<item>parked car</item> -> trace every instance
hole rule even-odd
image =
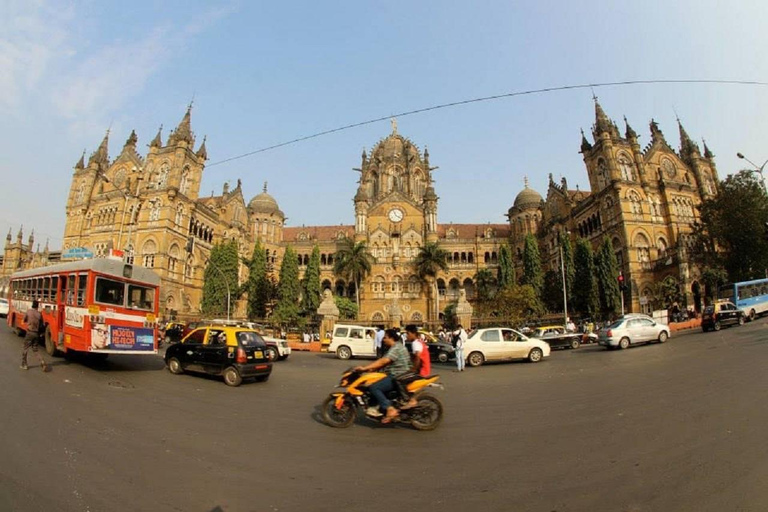
[[[702,315],[702,329],[705,333],[710,330],[719,331],[723,326],[736,325],[744,325],[746,317],[743,311],[730,301],[722,300],[706,307]]]
[[[662,343],[666,342],[670,335],[669,326],[658,323],[648,316],[640,314],[633,314],[623,316],[612,324],[602,329],[598,333],[598,341],[599,345],[605,346],[610,349],[615,348],[625,349],[634,344],[641,343],[648,343],[656,341]]]
[[[425,331],[419,331],[419,334],[423,335],[426,341],[430,356],[430,361],[435,362],[445,363],[455,358],[455,349],[451,343],[441,341],[432,334]],[[406,340],[405,345],[409,352],[412,352],[412,343]]]
[[[292,351],[286,340],[271,337],[264,335],[264,326],[252,322],[237,320],[214,319],[189,323],[186,329],[187,334],[196,328],[204,326],[230,326],[243,327],[254,330],[258,333],[267,345],[266,354],[269,361],[272,362],[285,360],[291,355]],[[191,324],[192,329],[188,329]]]
[[[519,359],[527,359],[531,362],[538,362],[550,355],[550,346],[544,341],[534,338],[529,338],[517,331],[507,328],[485,328],[474,331],[470,336],[464,346],[464,352],[467,356],[467,365],[476,367],[487,361],[499,361]]]
[[[1,298],[0,299],[0,317],[6,318],[8,316],[9,312],[9,303],[7,299]]]
[[[204,326],[194,330],[179,342],[172,345],[167,349],[164,358],[169,371],[174,374],[180,374],[188,371],[205,373],[211,375],[223,376],[225,383],[230,386],[239,386],[245,378],[253,378],[262,382],[268,380],[272,370],[272,364],[268,360],[266,354],[266,343],[256,331],[247,328],[227,326]]]
[[[186,326],[184,324],[176,322],[168,322],[163,329],[163,337],[165,343],[172,343],[180,341],[183,336],[184,331]]]
[[[331,342],[328,348],[328,352],[335,353],[338,358],[345,360],[355,357],[376,357],[375,344],[375,336],[376,332],[374,328],[355,325],[349,325],[337,324],[334,329]]]
[[[566,348],[577,349],[581,344],[585,335],[577,332],[568,332],[564,326],[556,325],[538,327],[533,333],[531,337],[539,339],[548,343],[551,348]]]

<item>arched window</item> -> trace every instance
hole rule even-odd
[[[419,280],[416,276],[410,276],[408,282],[408,291],[411,293],[419,293],[421,289],[421,284]]]
[[[156,189],[160,189],[164,188],[167,184],[168,179],[170,172],[170,168],[168,164],[164,163],[158,172],[156,183]]]
[[[130,244],[126,247],[125,252],[125,259],[126,263],[130,264],[134,264],[135,255],[134,254],[134,248],[132,244]]]
[[[189,186],[189,167],[185,167],[183,171],[182,171],[179,189],[180,193],[186,194]]]
[[[85,187],[84,183],[80,183],[80,184],[77,190],[75,201],[76,203],[80,203],[83,201],[84,197],[84,193]]]
[[[149,221],[155,221],[159,220],[162,203],[159,199],[156,199],[151,202],[151,207],[149,217]]]
[[[622,180],[629,181],[634,181],[634,172],[631,160],[622,152],[618,157],[617,161],[619,169],[621,174]]]
[[[181,204],[179,204],[176,211],[175,223],[180,226],[182,225],[183,221],[184,214],[183,207]]]
[[[147,240],[144,244],[142,250],[143,262],[143,266],[149,268],[154,268],[155,255],[157,250],[155,242],[151,240]]]
[[[630,202],[630,209],[633,214],[641,216],[643,212],[641,199],[639,195],[636,191],[630,191],[627,196]]]
[[[168,254],[169,256],[168,269],[171,274],[176,272],[177,263],[179,259],[180,250],[178,245],[174,243],[169,250]]]
[[[657,244],[658,258],[662,258],[666,257],[667,249],[667,244],[666,240],[662,237],[661,237],[657,240]]]
[[[184,270],[184,280],[187,281],[194,277],[194,260],[191,254],[187,257],[186,264]]]
[[[400,276],[394,276],[392,279],[391,287],[391,291],[394,292],[398,292],[402,291],[401,280]]]
[[[641,268],[650,268],[650,264],[651,260],[650,255],[650,250],[648,238],[642,233],[638,233],[635,237],[635,245],[637,252],[638,261],[640,264]]]
[[[603,159],[599,159],[597,165],[596,178],[598,189],[602,189],[610,182],[608,169],[606,164]]]

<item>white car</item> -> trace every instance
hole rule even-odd
[[[334,329],[333,337],[327,351],[335,354],[340,359],[345,360],[355,357],[376,357],[375,342],[376,329],[355,325],[345,325],[337,324]]]
[[[617,348],[621,349],[625,349],[636,343],[666,342],[670,335],[670,330],[667,325],[658,323],[652,318],[646,315],[640,314],[628,314],[620,318],[615,322],[607,327],[600,330],[598,334],[598,341],[599,345],[605,346],[609,349]]]
[[[7,299],[4,299],[0,298],[0,317],[6,317],[9,313],[9,303]]]
[[[469,366],[477,367],[488,361],[500,361],[520,359],[527,359],[531,362],[538,362],[550,355],[550,345],[544,341],[528,337],[517,331],[509,328],[487,328],[475,330],[464,345],[464,352]]]

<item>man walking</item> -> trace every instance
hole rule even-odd
[[[375,345],[375,350],[377,359],[383,357],[384,353],[383,341],[385,330],[383,326],[379,326],[376,332],[374,341]]]
[[[27,359],[27,354],[30,346],[40,361],[42,370],[46,373],[49,368],[44,359],[38,350],[37,342],[41,328],[43,324],[42,316],[38,310],[39,304],[37,300],[34,300],[30,309],[25,313],[24,322],[27,327],[23,347],[21,369],[28,370]]]
[[[464,351],[464,345],[468,338],[467,332],[463,329],[462,325],[458,325],[457,329],[453,334],[455,342],[455,354],[457,366],[457,371],[464,371],[465,362]]]

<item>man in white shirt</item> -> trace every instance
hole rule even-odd
[[[454,340],[455,338],[455,354],[457,366],[457,371],[464,371],[465,363],[464,350],[464,346],[468,338],[468,336],[466,332],[461,325],[458,325],[457,330],[453,332]]]
[[[380,326],[377,329],[374,342],[377,359],[383,357],[384,352],[383,349],[383,341],[385,329]]]

